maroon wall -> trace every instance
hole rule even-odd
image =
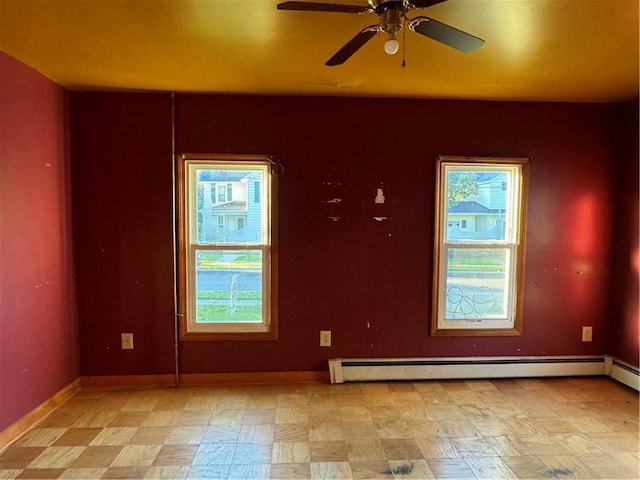
[[[174,363],[172,248],[172,188],[171,97],[165,94],[110,94],[74,93],[71,112],[74,211],[80,331],[81,375],[147,374],[172,371]],[[120,336],[124,332],[134,333],[134,350],[122,350]]]
[[[614,210],[612,121],[615,109],[609,105],[476,102],[385,99],[176,95],[176,152],[277,153],[287,170],[279,181],[279,340],[274,342],[182,342],[179,363],[183,372],[322,370],[331,357],[603,354],[609,321],[610,265]],[[80,293],[82,374],[170,373],[173,353],[171,225],[170,96],[84,93],[72,95],[75,195]],[[522,155],[531,157],[524,332],[519,338],[436,338],[428,336],[431,307],[435,158],[438,153],[468,155]],[[136,351],[117,351],[121,331],[136,333]],[[320,329],[333,330],[333,348],[318,347]],[[581,326],[594,326],[594,342],[581,343]],[[373,199],[378,187],[384,187],[387,203],[377,210]],[[340,211],[329,211],[322,199],[342,197]],[[381,214],[392,217],[384,223],[372,218]],[[331,214],[343,217],[337,223],[328,219]]]
[[[78,377],[77,325],[71,249],[69,167],[66,145],[66,94],[64,89],[0,51],[0,152],[1,190],[0,331],[0,432]]]
[[[637,100],[618,106],[615,140],[616,157],[613,163],[614,167],[615,187],[617,192],[615,213],[614,258],[613,268],[614,276],[611,307],[608,317],[612,324],[612,328],[608,329],[607,353],[634,365],[639,365],[640,345],[639,275],[640,270],[639,217],[639,109]]]

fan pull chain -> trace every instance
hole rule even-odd
[[[402,52],[402,68],[406,68],[406,19],[403,19],[403,31]]]

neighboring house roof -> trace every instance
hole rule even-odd
[[[499,179],[495,177],[504,177],[500,179],[502,179],[506,176],[504,172],[484,172],[480,173],[476,173],[476,181],[479,183],[484,183],[488,182],[492,180],[497,180]]]
[[[475,201],[462,201],[454,205],[449,207],[448,212],[451,213],[490,213],[490,209],[486,207]]]
[[[237,182],[248,176],[249,172],[237,171],[215,170],[201,170],[199,173],[198,180],[202,182]]]
[[[214,211],[247,211],[247,202],[243,201],[232,201],[217,205],[211,208]]]

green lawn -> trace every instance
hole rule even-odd
[[[239,306],[232,312],[228,306],[220,305],[202,305],[197,308],[197,323],[223,323],[246,322],[258,322],[262,321],[262,309],[260,305],[252,306]]]
[[[205,291],[197,291],[197,300],[224,300],[230,298],[230,290],[220,290],[214,291],[209,290]],[[237,291],[237,299],[242,300],[256,299],[259,300],[263,297],[260,291]]]

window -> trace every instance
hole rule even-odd
[[[217,203],[224,203],[226,200],[226,196],[225,185],[219,184],[221,185],[217,185],[218,197],[217,201],[219,202]]]
[[[180,156],[178,164],[178,188],[179,278],[179,298],[181,318],[181,339],[186,340],[265,340],[277,338],[275,223],[275,178],[271,173],[271,164],[266,156],[248,156],[185,154]],[[248,185],[258,186],[262,195],[259,203],[249,202]],[[215,189],[217,196],[208,193]]]
[[[441,156],[437,162],[436,236],[434,254],[434,307],[431,331],[435,335],[520,335],[522,327],[522,297],[524,273],[524,227],[526,223],[526,192],[528,160],[523,158],[496,159],[492,158],[465,158]]]

